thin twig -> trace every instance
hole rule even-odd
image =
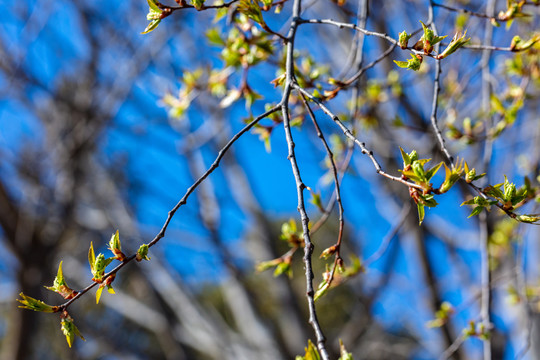
[[[431,2],[433,6],[440,7],[450,11],[458,12],[466,14],[477,17],[484,18],[492,20],[495,20],[495,17],[482,13],[480,13],[472,11],[465,9],[452,7],[447,5],[440,4],[433,2]]]
[[[479,217],[480,223],[480,227],[481,283],[482,294],[481,311],[482,324],[486,332],[490,332],[492,327],[490,318],[491,308],[491,273],[489,265],[489,237],[488,220],[486,212],[482,212]],[[492,126],[492,120],[489,114],[490,110],[490,96],[491,90],[490,83],[491,79],[490,64],[491,50],[483,50],[481,61],[482,67],[482,109],[486,117],[486,124],[485,128],[487,136]],[[484,169],[488,174],[489,165],[491,161],[493,145],[493,141],[488,136],[485,142],[483,163]],[[491,360],[492,356],[491,351],[491,342],[490,335],[484,338],[483,349],[483,360]],[[491,45],[492,41],[493,27],[489,22],[485,24],[484,44]],[[489,0],[486,5],[486,10],[487,14],[494,14],[496,0]]]
[[[335,21],[331,19],[299,19],[299,24],[325,24],[332,25],[336,26],[340,28],[348,28],[353,29],[367,35],[378,37],[382,38],[393,44],[398,44],[398,41],[387,34],[375,32],[364,29],[360,27],[355,24]]]
[[[311,119],[317,132],[317,135],[323,144],[330,162],[335,185],[335,197],[338,205],[339,217],[339,226],[338,237],[335,245],[335,253],[334,262],[328,278],[326,281],[328,287],[330,286],[334,278],[336,269],[342,260],[340,252],[344,228],[344,219],[343,215],[344,211],[340,191],[340,182],[336,165],[334,160],[334,156],[320,128],[313,112],[306,99],[304,94],[300,93],[304,105],[307,109]]]
[[[485,50],[504,51],[515,52],[519,52],[520,50],[513,49],[510,47],[503,47],[490,45],[482,44],[467,44],[462,46],[462,48],[466,49],[477,50]]]
[[[309,322],[315,332],[317,347],[323,360],[330,360],[329,355],[325,345],[326,340],[318,320],[316,310],[314,298],[312,261],[313,247],[310,236],[309,221],[305,207],[304,200],[303,191],[306,187],[301,178],[300,172],[294,150],[295,146],[290,126],[289,99],[294,81],[294,47],[296,32],[299,24],[301,9],[301,0],[294,0],[292,15],[292,19],[287,38],[288,38],[286,49],[286,82],[281,103],[281,108],[283,116],[283,123],[288,149],[288,158],[290,162],[294,176],[297,190],[298,200],[298,210],[300,214],[302,223],[304,244],[304,260],[306,283],[306,294],[309,312]]]
[[[446,360],[450,358],[460,347],[467,338],[463,335],[460,335],[460,336],[456,338],[454,342],[443,352],[439,358],[439,360]]]
[[[435,73],[435,77],[433,83],[433,96],[431,112],[430,120],[441,150],[445,156],[447,161],[452,168],[454,168],[453,162],[453,158],[450,154],[446,147],[444,137],[443,139],[442,133],[438,124],[437,115],[438,105],[438,101],[440,90],[440,75],[442,71],[441,68],[441,59],[436,59]],[[430,8],[430,20],[432,20],[432,7],[434,3],[431,1]],[[440,44],[435,44],[435,51],[439,53]],[[434,23],[432,23],[432,27],[434,30],[435,35],[437,35],[437,31],[436,27]]]

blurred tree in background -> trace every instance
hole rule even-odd
[[[10,3],[1,14],[0,53],[0,357],[4,359],[290,359],[320,353],[321,358],[388,359],[540,359],[540,302],[539,235],[540,127],[538,119],[540,88],[539,1],[370,1],[234,0],[230,2],[132,2],[28,0]],[[15,299],[20,292],[23,306],[43,306],[32,299],[59,306],[63,329],[57,316],[19,310]],[[58,268],[61,261],[66,283],[83,295],[63,289],[68,301],[43,287],[64,286]],[[115,256],[104,275],[95,269],[101,254]],[[143,244],[150,244],[149,260],[135,264],[137,250]],[[93,293],[113,284],[115,295],[104,292],[96,306]],[[108,242],[118,228],[122,249]],[[71,319],[87,341],[79,341]]]

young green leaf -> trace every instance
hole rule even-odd
[[[66,299],[71,299],[79,293],[71,289],[67,284],[64,278],[62,268],[62,260],[59,265],[58,271],[54,281],[53,286],[49,287],[45,286],[46,289],[56,292],[62,296]]]
[[[428,181],[435,175],[443,164],[443,162],[440,162],[440,163],[429,170],[425,173],[425,177],[427,180]]]
[[[326,279],[319,284],[319,285],[314,295],[314,301],[316,301],[326,294],[330,287],[330,285]]]
[[[144,260],[148,261],[151,259],[146,255],[148,255],[149,247],[147,244],[144,244],[139,247],[139,248],[136,255],[136,261],[140,262],[140,261]]]
[[[92,242],[89,250],[88,257],[89,262],[94,281],[99,283],[103,281],[103,277],[106,267],[111,263],[114,258],[106,258],[101,252],[96,258],[94,250]]]
[[[163,10],[158,7],[157,3],[152,0],[147,0],[149,7],[149,13],[147,14],[147,18],[150,22],[150,23],[141,34],[146,34],[154,30],[159,24],[164,16],[163,15]]]
[[[333,245],[327,248],[321,253],[320,258],[327,260],[330,256],[334,255],[337,250],[337,245]]]
[[[122,252],[121,249],[121,243],[119,237],[119,231],[117,230],[111,237],[110,241],[109,242],[109,248],[115,256],[113,257],[116,259],[120,261],[124,261],[126,257]]]
[[[417,206],[419,221],[419,225],[421,225],[424,219],[425,215],[425,208],[423,204],[419,203],[418,202]]]
[[[90,266],[92,274],[93,274],[95,270],[94,268],[96,259],[95,254],[93,247],[93,243],[91,241],[91,243],[88,254],[88,259]]]
[[[399,45],[402,49],[406,49],[407,48],[409,39],[412,37],[412,34],[408,34],[406,33],[408,32],[404,31],[400,33],[399,34]]]
[[[440,187],[439,190],[440,194],[445,193],[450,190],[450,189],[461,177],[464,172],[463,165],[463,161],[462,159],[461,163],[456,163],[456,164],[452,170],[450,170],[444,163],[445,171],[445,179],[443,183]]]
[[[291,279],[293,275],[291,264],[291,258],[287,257],[282,262],[277,265],[274,271],[274,277],[276,277],[283,274],[287,275]]]
[[[161,10],[158,6],[156,2],[153,0],[147,0],[147,2],[151,11],[157,12],[161,12]]]
[[[200,11],[203,8],[205,0],[191,0],[192,4],[196,9]]]
[[[424,52],[426,55],[430,54],[433,50],[433,45],[434,45],[443,40],[443,39],[448,36],[436,36],[434,32],[434,31],[429,28],[421,21],[420,21],[423,28],[424,33],[421,39],[422,42],[423,40],[423,48]]]
[[[394,60],[394,61],[399,67],[414,70],[412,71],[417,71],[419,70],[423,60],[423,57],[420,55],[411,54],[411,59],[410,59],[406,61],[398,61]]]
[[[457,32],[454,36],[452,40],[442,53],[435,57],[438,59],[443,59],[456,51],[470,41],[470,38],[466,38],[466,30],[463,35],[459,32]]]
[[[85,339],[75,325],[70,315],[66,312],[62,315],[61,322],[61,329],[63,333],[66,337],[66,340],[70,348],[71,348],[74,341],[75,337],[76,336],[80,337],[84,342],[86,340]]]
[[[238,11],[254,21],[261,25],[265,25],[265,23],[262,14],[261,9],[258,3],[258,0],[240,0],[238,7]]]
[[[17,299],[22,305],[18,307],[31,310],[41,312],[53,313],[59,311],[58,306],[52,306],[45,303],[44,302],[28,296],[21,292],[19,295],[22,299]]]
[[[262,272],[271,268],[273,268],[277,266],[283,262],[283,259],[281,258],[277,258],[275,259],[261,262],[256,265],[256,271],[258,272]]]
[[[353,360],[353,358],[352,353],[347,352],[347,351],[341,339],[339,340],[340,346],[340,358],[337,360]]]
[[[303,350],[305,350],[305,354],[302,358],[302,356],[296,356],[296,360],[320,360],[320,356],[317,349],[310,339],[308,341],[308,347]]]
[[[511,51],[524,51],[529,49],[536,43],[540,40],[540,34],[536,34],[530,39],[524,42],[519,36],[514,36],[514,38],[512,39],[510,47]]]
[[[516,218],[517,221],[525,223],[535,223],[539,221],[540,221],[540,216],[539,214],[529,215],[525,214],[523,215],[518,215]]]

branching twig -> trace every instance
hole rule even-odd
[[[304,94],[300,93],[301,98],[304,104],[307,109],[311,119],[317,132],[317,136],[321,139],[327,153],[330,163],[335,185],[335,197],[338,205],[339,217],[339,224],[338,237],[335,246],[335,259],[329,276],[326,281],[329,287],[333,280],[336,269],[342,261],[340,250],[343,236],[344,226],[344,219],[343,215],[344,211],[340,191],[340,182],[336,165],[334,160],[334,156],[318,124],[315,116],[306,99]]]
[[[367,35],[378,37],[382,38],[393,44],[398,44],[398,41],[387,34],[375,32],[364,29],[360,27],[355,24],[335,21],[331,19],[300,19],[299,22],[301,24],[309,23],[310,24],[327,24],[336,26],[340,28],[348,28],[353,29]]]
[[[402,183],[411,188],[422,190],[421,186],[417,184],[409,182],[405,180],[400,177],[393,176],[383,171],[381,166],[374,156],[373,152],[367,149],[365,144],[356,138],[352,133],[343,123],[338,116],[333,113],[321,102],[308,92],[295,83],[294,87],[302,93],[308,98],[314,102],[340,127],[344,134],[358,146],[360,147],[362,154],[368,155],[372,162],[378,174],[379,174],[389,179]]]

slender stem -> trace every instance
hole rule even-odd
[[[316,117],[306,99],[304,94],[300,93],[302,101],[307,109],[311,119],[317,132],[317,136],[321,139],[327,153],[330,163],[335,185],[335,195],[338,206],[339,216],[339,226],[338,237],[335,246],[335,255],[334,262],[327,281],[327,286],[330,286],[333,280],[336,269],[342,260],[341,257],[341,246],[344,228],[344,219],[343,215],[344,211],[341,197],[339,177],[333,154],[318,124]]]
[[[309,312],[309,322],[315,332],[317,347],[323,360],[330,360],[326,345],[326,340],[318,320],[316,310],[314,298],[312,258],[313,250],[314,246],[311,241],[309,226],[309,219],[305,208],[303,191],[306,187],[301,178],[300,172],[294,150],[295,146],[290,126],[289,100],[294,80],[294,48],[296,32],[299,24],[301,9],[301,0],[294,0],[293,7],[292,20],[288,34],[286,61],[286,82],[281,103],[284,129],[288,148],[288,158],[290,162],[294,176],[297,190],[298,200],[298,210],[300,214],[303,231],[304,245],[304,260],[306,283],[306,294]]]
[[[335,21],[331,19],[299,19],[299,24],[325,24],[332,25],[336,26],[340,28],[348,28],[353,29],[367,35],[378,37],[382,38],[393,44],[398,44],[398,40],[397,40],[386,34],[382,33],[375,32],[364,29],[361,27],[351,23],[347,23]]]
[[[480,223],[480,231],[481,279],[481,290],[482,294],[481,309],[481,317],[484,330],[489,333],[492,327],[490,318],[491,308],[491,274],[489,266],[489,242],[488,220],[486,212],[482,212],[479,217]],[[486,118],[486,135],[488,135],[492,127],[492,119],[489,114],[490,110],[491,76],[490,66],[491,50],[485,49],[482,54],[481,64],[482,70],[482,109]],[[488,170],[492,155],[493,143],[490,136],[486,136],[483,159],[484,171],[489,174]],[[491,341],[488,335],[483,342],[483,360],[491,360],[492,356],[491,351]],[[490,46],[492,42],[493,30],[491,23],[487,22],[485,25],[484,44]],[[486,7],[486,11],[488,15],[494,14],[496,0],[488,0]]]
[[[495,17],[487,14],[475,12],[465,9],[452,7],[447,5],[436,3],[432,1],[433,2],[431,2],[433,6],[440,7],[450,11],[458,12],[466,14],[477,17],[489,19],[495,19]]]
[[[441,60],[436,58],[435,75],[433,86],[433,96],[431,112],[430,120],[437,139],[439,143],[441,150],[446,158],[446,160],[452,168],[454,167],[453,162],[453,158],[450,154],[446,147],[444,137],[443,139],[442,133],[438,124],[437,114],[438,106],[438,101],[440,90],[440,75],[442,71],[441,68]],[[430,9],[430,20],[433,21],[433,2],[431,2]],[[435,51],[439,53],[440,44],[435,44]],[[434,29],[435,35],[437,35],[437,30],[434,22],[431,27]]]

